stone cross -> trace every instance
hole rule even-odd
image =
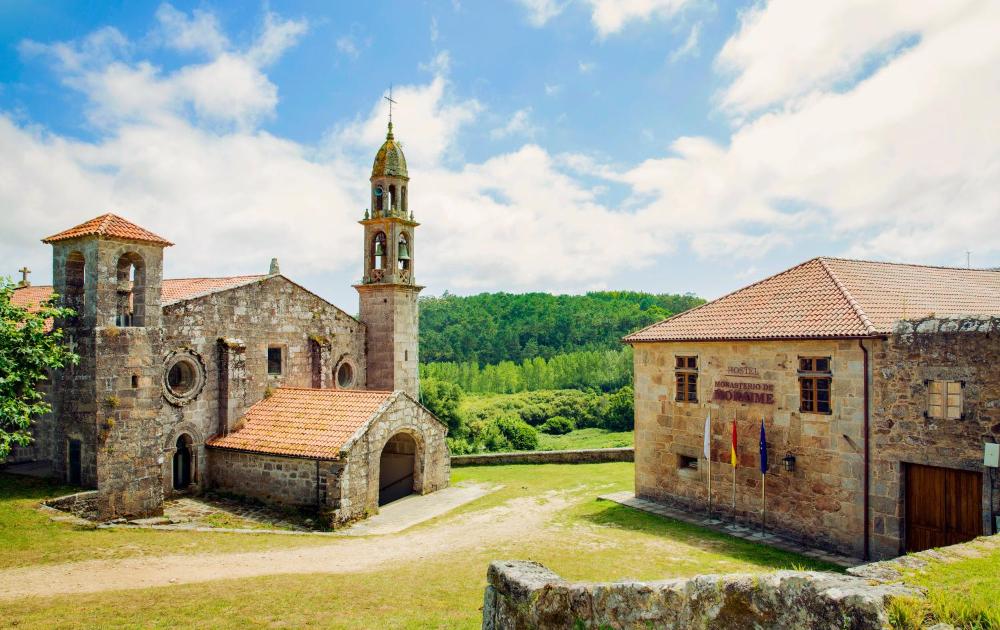
[[[27,287],[31,286],[28,276],[31,272],[31,270],[25,266],[17,271],[22,274],[22,278],[18,286]]]
[[[398,103],[392,99],[392,86],[390,86],[389,95],[383,98],[389,102],[389,122],[391,125],[392,119],[392,105]]]

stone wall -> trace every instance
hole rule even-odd
[[[904,504],[904,476],[906,463],[936,466],[985,473],[983,462],[984,442],[1000,442],[1000,318],[930,318],[900,322],[886,343],[878,345],[873,357],[875,377],[872,393],[871,468],[872,549],[874,557],[892,557],[902,552],[905,539]],[[928,407],[928,384],[930,380],[964,381],[962,419],[944,420],[925,417]],[[982,515],[984,532],[991,533],[990,513],[1000,510],[1000,504],[990,506],[989,475],[983,473]],[[993,497],[1000,502],[1000,485],[994,480]]]
[[[590,628],[645,628],[736,630],[751,628],[825,628],[880,629],[888,626],[887,606],[893,597],[916,594],[905,587],[896,585],[869,585],[865,579],[826,573],[781,571],[774,573],[747,575],[709,575],[653,582],[629,582],[596,584],[568,582],[535,562],[505,561],[491,563],[483,608],[483,630]]]
[[[535,451],[491,453],[451,456],[451,466],[459,466],[565,463],[573,464],[580,463],[622,462],[634,462],[634,449],[629,446],[619,448],[585,449],[558,451]]]
[[[385,445],[393,435],[403,432],[410,434],[416,442],[416,451],[414,477],[414,494],[426,494],[447,487],[450,479],[450,460],[446,442],[447,427],[422,406],[404,393],[399,393],[358,438],[345,444],[342,449],[342,459],[346,464],[335,496],[331,487],[330,506],[333,510],[334,524],[343,524],[378,512],[380,456]]]
[[[275,456],[218,449],[208,449],[209,478],[213,489],[219,490],[257,499],[265,503],[297,507],[311,507],[321,510],[325,508],[330,491],[329,484],[338,477],[342,464],[337,462]]]
[[[44,501],[43,504],[49,507],[66,512],[71,513],[81,518],[95,521],[98,517],[98,501],[99,503],[98,491],[92,490],[54,498]]]
[[[195,356],[204,367],[204,384],[197,396],[180,404],[165,402],[159,421],[162,428],[160,436],[161,475],[164,492],[172,495],[172,460],[178,437],[185,434],[191,437],[196,462],[205,462],[204,441],[230,427],[249,407],[263,398],[267,389],[282,386],[312,388],[318,379],[322,387],[335,387],[335,370],[340,361],[349,360],[355,367],[355,388],[365,388],[365,326],[348,314],[280,275],[274,275],[243,286],[166,306],[163,310],[165,334],[164,353],[185,352]],[[267,355],[268,347],[281,347],[283,355],[282,374],[268,375]],[[194,481],[197,486],[214,485],[210,480],[199,474]],[[162,374],[164,356],[153,360]]]
[[[707,498],[707,473],[684,466],[690,457],[704,464],[701,458],[705,417],[712,411],[712,508],[732,517],[732,470],[730,463],[731,421],[737,421],[739,449],[735,517],[754,523],[760,520],[761,500],[758,441],[761,418],[765,420],[770,468],[767,478],[768,526],[789,537],[849,555],[861,556],[863,541],[863,356],[857,340],[651,343],[635,343],[636,427],[635,431],[636,495],[704,511]],[[832,360],[832,414],[816,414],[799,412],[798,356],[829,356]],[[698,403],[675,402],[675,356],[698,356]],[[715,385],[722,381],[773,385],[773,403],[713,399]],[[795,472],[783,471],[780,460],[788,454],[796,458]]]
[[[403,390],[415,398],[419,398],[419,324],[418,297],[421,287],[396,284],[356,285],[360,298],[360,318],[366,324],[367,338],[368,383],[370,389],[389,391]]]

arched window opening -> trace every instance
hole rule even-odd
[[[345,360],[338,367],[336,371],[336,381],[339,388],[344,389],[351,388],[355,383],[355,371],[353,365]]]
[[[389,202],[390,214],[395,214],[395,212],[399,207],[399,203],[397,195],[397,190],[395,184],[389,186]]]
[[[143,259],[137,253],[126,253],[120,257],[117,266],[117,294],[116,325],[121,327],[144,326],[145,304],[145,267]]]
[[[67,258],[65,272],[65,283],[64,304],[69,308],[73,309],[77,318],[83,316],[85,307],[85,284],[86,266],[84,256],[79,252],[72,252]]]
[[[373,239],[372,252],[372,269],[385,269],[387,253],[386,248],[386,235],[381,231],[376,233]]]
[[[400,199],[401,203],[400,206],[403,214],[406,214],[408,210],[407,187],[402,185],[401,190],[401,195]]]
[[[193,458],[192,445],[192,438],[187,434],[183,434],[177,438],[176,449],[173,458],[173,488],[176,490],[183,490],[189,487],[192,483],[193,476],[192,471]]]
[[[382,185],[377,185],[373,191],[374,198],[373,201],[373,207],[375,211],[375,216],[381,215],[384,209],[384,202],[385,194]]]
[[[389,439],[384,447],[380,457],[379,486],[379,502],[380,506],[404,497],[414,492],[414,483],[417,443],[409,433],[398,433]]]
[[[408,239],[405,234],[401,234],[399,239],[397,257],[398,265],[400,270],[408,270],[410,267],[410,261],[411,259]]]

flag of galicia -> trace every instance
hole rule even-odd
[[[765,427],[763,417],[761,421],[760,434],[760,469],[762,474],[766,473],[768,470],[767,449]]]

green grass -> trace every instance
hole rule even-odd
[[[962,629],[975,630],[1000,630],[1000,549],[995,549],[981,557],[964,559],[948,562],[932,561],[924,569],[908,571],[903,579],[906,583],[927,590],[926,600],[908,599],[893,602],[893,626],[909,630],[944,622]]]
[[[0,569],[22,566],[100,558],[119,558],[143,554],[150,555],[261,550],[282,547],[328,544],[330,538],[318,536],[244,535],[223,533],[173,532],[133,529],[95,530],[52,521],[34,508],[44,499],[79,491],[73,488],[34,478],[0,473]]]
[[[538,561],[571,580],[658,579],[704,573],[768,571],[785,568],[837,570],[829,565],[596,499],[599,494],[632,488],[635,468],[629,463],[610,464],[464,467],[453,470],[453,482],[467,481],[503,486],[498,490],[414,529],[418,532],[482,510],[557,502],[548,525],[536,535],[489,540],[470,550],[428,554],[414,547],[413,557],[362,573],[334,575],[284,575],[82,595],[24,598],[5,614],[0,600],[0,618],[18,627],[207,627],[456,628],[479,628],[486,569],[492,559],[524,559]],[[227,536],[252,544],[257,536],[201,534],[194,538]],[[57,546],[88,544],[86,538],[63,538]],[[145,553],[174,551],[167,545],[154,547],[147,542]],[[106,541],[138,532],[112,531]],[[94,535],[51,524],[77,536]],[[168,537],[168,532],[147,532],[151,538]],[[34,545],[48,546],[39,535]]]
[[[631,446],[635,443],[633,431],[615,432],[597,428],[576,429],[564,435],[550,435],[540,432],[538,450],[566,450],[620,447]]]

